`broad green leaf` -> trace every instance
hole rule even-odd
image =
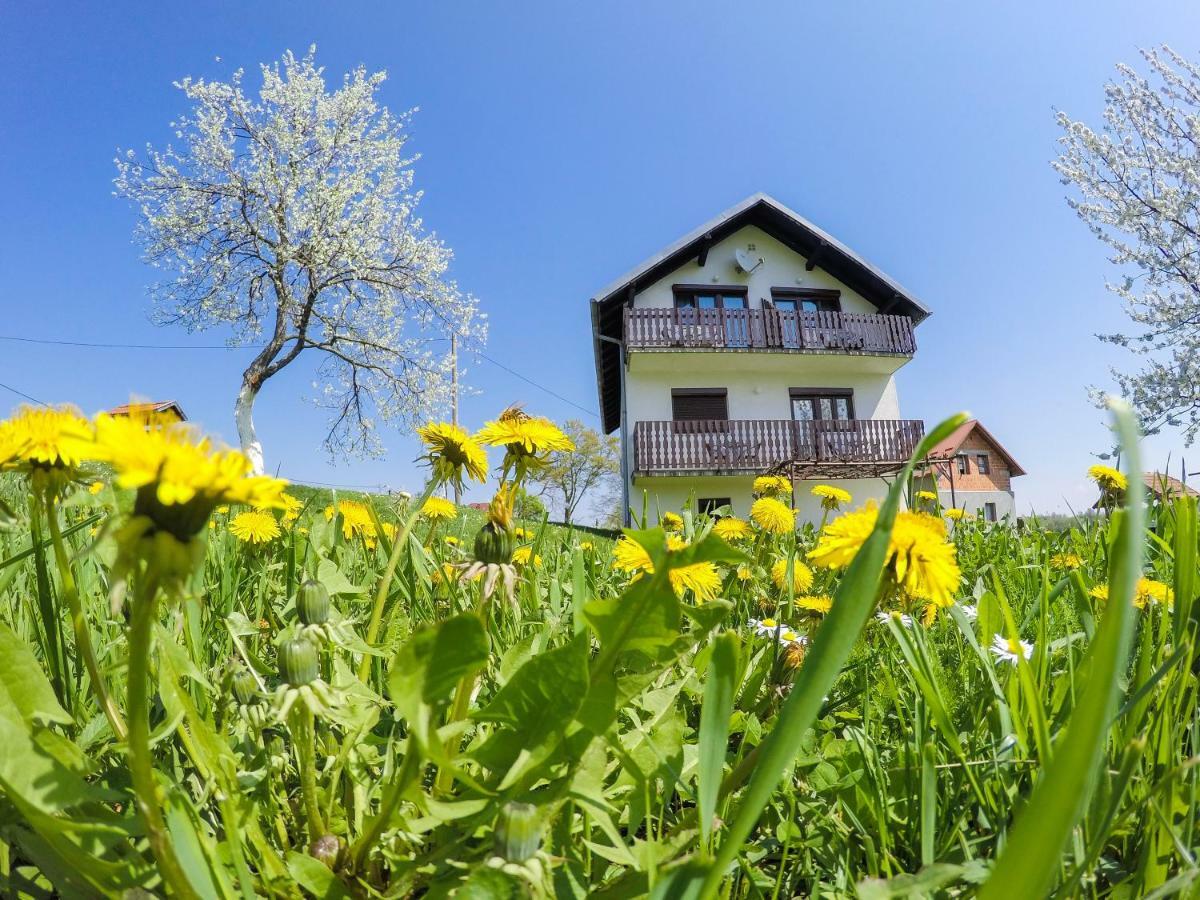
[[[588,642],[586,637],[577,637],[568,644],[530,658],[499,691],[488,705],[474,714],[474,719],[502,724],[472,755],[496,774],[507,772],[520,760],[522,771],[543,760],[555,748],[583,702],[588,688]],[[511,773],[504,781],[508,783],[516,773]]]
[[[318,565],[316,578],[328,591],[332,595],[359,594],[364,592],[365,588],[354,585],[343,573],[336,563],[329,559],[322,559]]]
[[[30,726],[34,722],[72,724],[72,718],[61,706],[49,681],[43,673],[41,666],[31,650],[7,625],[0,623],[0,716],[10,715]]]
[[[293,851],[287,854],[286,861],[288,871],[300,887],[319,900],[349,900],[354,896],[345,885],[328,867],[313,857]]]

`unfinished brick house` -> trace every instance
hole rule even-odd
[[[923,478],[917,480],[917,489],[936,490],[943,507],[963,509],[988,521],[995,521],[1016,514],[1012,478],[1026,474],[1024,470],[992,434],[978,420],[970,420],[957,429],[930,452],[930,465]]]

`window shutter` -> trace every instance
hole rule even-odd
[[[672,392],[672,407],[673,419],[677,421],[712,420],[728,420],[727,394],[726,390],[699,390],[677,389]]]

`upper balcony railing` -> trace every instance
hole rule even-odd
[[[635,472],[644,475],[697,473],[759,474],[789,463],[812,464],[845,469],[897,466],[909,460],[925,432],[920,420],[869,420],[725,420],[637,421],[634,427]]]
[[[789,311],[773,309],[714,309],[628,308],[624,311],[626,344],[631,349],[696,349],[797,351],[912,356],[916,348],[911,319],[907,316],[817,311]]]

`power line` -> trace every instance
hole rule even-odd
[[[49,404],[11,386],[4,383],[0,382],[0,388],[8,391],[20,397],[42,406],[48,406]]]
[[[32,344],[102,349],[179,350],[216,350],[233,351],[243,349],[258,349],[266,345],[243,345],[239,346],[219,345],[174,345],[91,342],[36,338],[8,335],[0,335],[0,341],[6,341]],[[597,412],[566,397],[478,350],[474,350],[475,355],[549,395],[595,418],[601,418]],[[27,399],[34,399],[19,391],[1,384],[1,386]]]

